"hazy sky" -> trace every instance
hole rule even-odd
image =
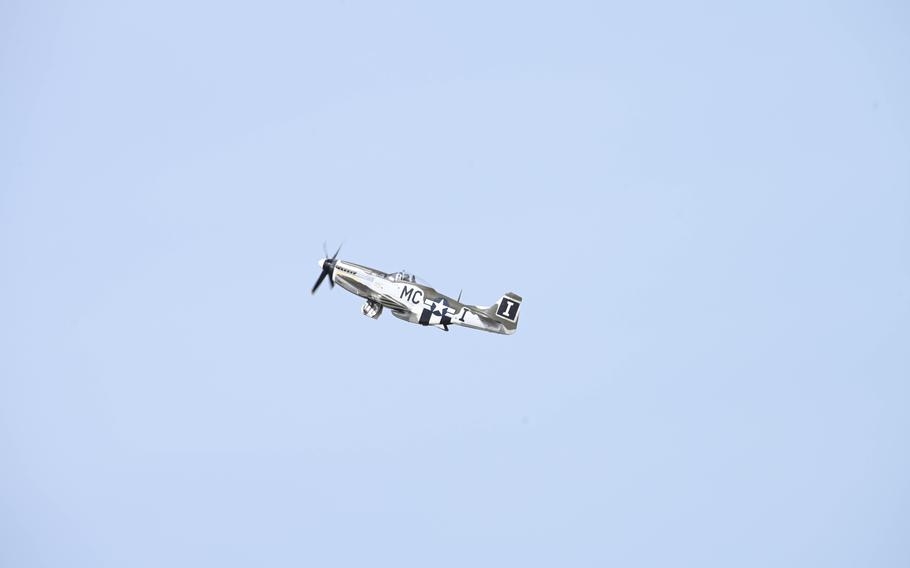
[[[905,2],[430,3],[6,2],[0,6],[0,565],[9,567],[244,566],[698,566],[908,566],[910,556],[910,6]],[[326,285],[311,297],[323,243],[345,243],[340,257],[384,270],[407,269],[472,304],[491,304],[508,290],[524,297],[518,334],[506,337],[457,328],[449,333],[361,314],[359,299]]]

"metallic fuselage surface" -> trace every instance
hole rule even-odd
[[[378,317],[382,307],[390,311],[395,317],[413,323],[448,330],[448,325],[457,325],[502,334],[513,334],[516,330],[522,298],[512,293],[504,295],[497,304],[486,307],[467,305],[445,295],[428,286],[417,283],[414,278],[403,272],[388,274],[362,265],[340,260],[336,260],[328,277],[336,284],[348,291],[367,300],[368,306],[364,306],[364,314],[376,314],[369,317]],[[325,259],[318,264],[323,266]]]

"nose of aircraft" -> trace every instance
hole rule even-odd
[[[324,265],[325,259],[320,259],[318,262],[318,267],[319,265],[320,269],[324,267],[322,266]]]

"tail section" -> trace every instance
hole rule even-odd
[[[522,298],[515,293],[509,292],[502,296],[496,304],[488,308],[489,314],[503,325],[505,329],[505,333],[510,334],[516,332]]]
[[[512,334],[516,331],[519,317],[522,298],[516,294],[509,292],[501,297],[497,303],[491,306],[479,306],[467,305],[463,306],[463,310],[454,315],[450,323],[501,334]]]

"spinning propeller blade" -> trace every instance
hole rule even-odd
[[[314,294],[325,278],[327,274],[324,270],[318,278],[311,291],[311,294]]]
[[[310,293],[314,295],[316,291],[327,276],[329,277],[330,287],[334,288],[334,283],[332,277],[337,260],[336,260],[341,248],[341,244],[330,259],[328,255],[325,242],[324,241],[323,248],[326,256],[327,257],[320,261],[322,271],[314,285]]]

